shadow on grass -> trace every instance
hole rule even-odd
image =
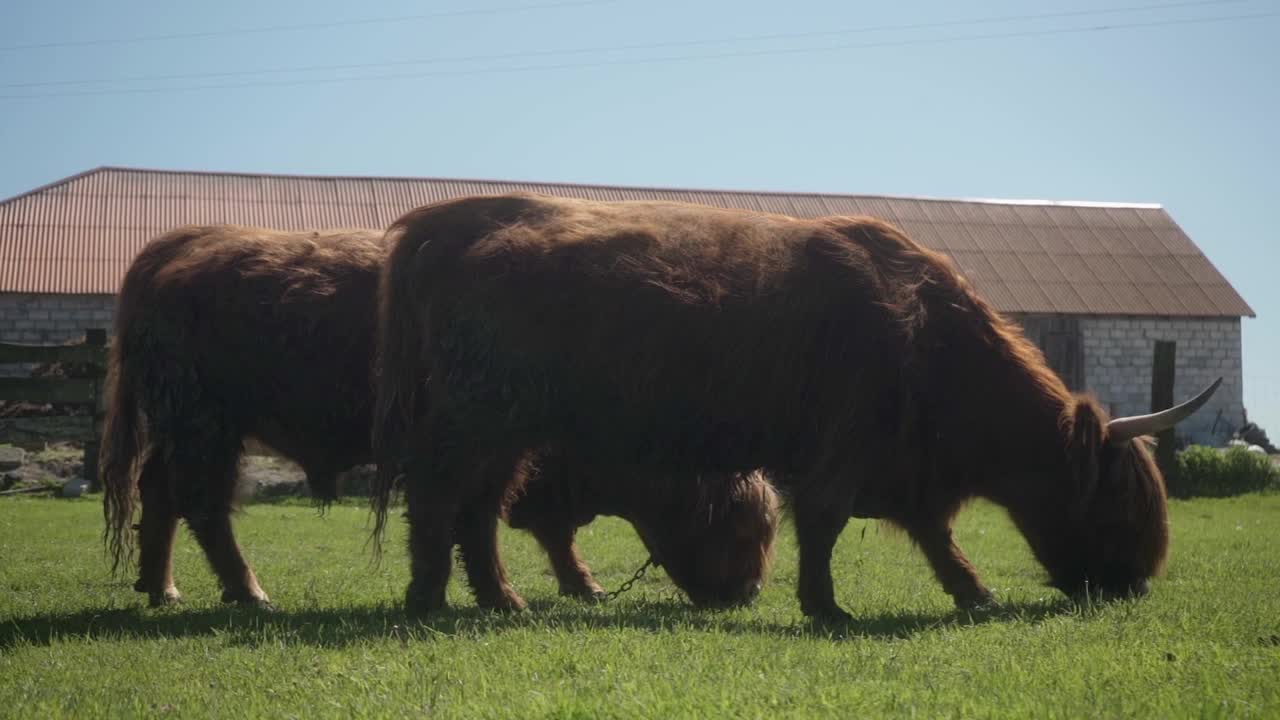
[[[816,624],[797,616],[796,622],[784,624],[749,615],[750,611],[719,612],[698,610],[678,600],[640,601],[611,605],[594,605],[562,600],[534,600],[526,613],[502,614],[467,606],[447,609],[425,619],[408,618],[400,608],[385,605],[327,608],[261,610],[237,607],[148,609],[141,607],[38,614],[16,617],[0,625],[0,653],[24,644],[47,645],[62,641],[218,637],[238,646],[303,645],[338,648],[365,641],[394,640],[407,644],[443,637],[478,637],[522,629],[578,632],[619,628],[655,633],[678,632],[719,632],[837,640],[858,639],[904,639],[923,633],[992,622],[1037,622],[1080,611],[1067,600],[1035,603],[1014,603],[982,611],[954,611],[941,613],[889,612],[856,617],[844,624]]]

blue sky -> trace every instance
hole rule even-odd
[[[1274,207],[1280,200],[1280,4],[1272,0],[987,2],[983,3],[712,0],[450,0],[438,2],[302,0],[202,3],[5,0],[0,12],[0,198],[100,165],[295,173],[439,176],[957,197],[998,197],[1162,203],[1260,316],[1244,321],[1245,404],[1250,414],[1280,440],[1280,304]]]

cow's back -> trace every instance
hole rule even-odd
[[[407,224],[401,252],[416,252],[415,294],[428,299],[433,361],[449,367],[443,374],[456,380],[436,402],[449,402],[464,416],[488,412],[515,427],[539,428],[614,460],[683,465],[691,458],[728,467],[787,466],[812,460],[824,439],[814,436],[815,418],[845,416],[854,423],[875,413],[849,413],[851,402],[863,406],[883,395],[887,412],[892,413],[897,357],[904,341],[895,311],[882,306],[882,269],[837,223],[658,202],[588,203],[559,198],[502,198],[505,223],[488,222],[484,214],[498,199],[453,202],[436,217]],[[881,226],[866,220],[870,232]],[[469,215],[474,229],[464,230]]]
[[[145,412],[164,415],[179,391],[187,404],[200,403],[236,423],[239,429],[303,464],[339,469],[367,459],[371,396],[369,371],[372,359],[377,273],[384,252],[380,232],[363,230],[285,232],[253,227],[218,225],[179,228],[156,239],[142,251],[125,280],[118,336],[136,350],[127,361],[148,365],[143,377],[163,378],[168,387],[143,386]]]

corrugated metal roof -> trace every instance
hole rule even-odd
[[[408,209],[430,202],[461,196],[524,190],[574,197],[602,199],[663,199],[805,216],[869,214],[893,222],[922,244],[951,255],[977,288],[1000,311],[1138,315],[1255,316],[1247,304],[1161,206],[1078,202],[963,200],[799,193],[730,191],[425,178],[302,176],[176,171],[101,167],[0,202],[0,293],[114,294],[132,258],[150,238],[181,224],[227,222],[290,229],[333,227],[384,227]]]

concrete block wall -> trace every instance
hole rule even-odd
[[[0,342],[32,344],[57,344],[82,338],[86,328],[105,328],[110,335],[114,313],[115,295],[68,295],[9,293],[0,293]],[[0,365],[0,376],[23,376],[29,373],[31,366],[15,365]]]
[[[85,328],[106,328],[110,332],[114,311],[114,295],[65,295],[10,293],[0,293],[0,341],[41,344],[55,344],[81,337]]]
[[[1176,341],[1175,403],[1189,398],[1218,377],[1223,377],[1223,384],[1207,405],[1178,426],[1177,434],[1194,443],[1222,445],[1244,421],[1241,330],[1240,318],[1189,318],[1084,316],[1080,321],[1084,360],[1085,387],[1096,394],[1113,415],[1143,414],[1150,411],[1153,354],[1155,340]]]

